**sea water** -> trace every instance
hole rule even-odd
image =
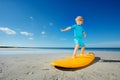
[[[72,54],[72,53],[74,49],[75,48],[57,48],[59,47],[55,48],[56,47],[52,48],[48,47],[46,48],[32,47],[30,48],[0,48],[0,54],[59,54],[68,53]],[[120,53],[120,48],[87,48],[86,47],[85,52],[115,52]],[[79,51],[80,53],[80,48]]]

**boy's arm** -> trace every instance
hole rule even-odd
[[[67,31],[71,29],[71,27],[68,27],[64,29],[61,29],[61,32],[63,32]]]
[[[83,32],[84,37],[86,38],[86,32]]]

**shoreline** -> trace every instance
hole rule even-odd
[[[27,55],[32,54],[49,54],[47,55],[52,54],[72,54],[73,53],[73,49],[36,49],[32,48],[34,49],[28,48],[0,48],[0,55],[8,55],[6,54],[11,55],[9,54],[13,55],[20,54],[18,55],[23,54],[29,54]],[[106,50],[108,49],[102,50],[95,50],[97,49],[93,50],[95,49],[89,50],[87,50],[86,48],[85,53],[91,52],[96,53],[105,53],[109,54],[114,53],[115,54],[119,54],[120,52],[119,50],[115,51],[117,50]],[[78,55],[80,53],[80,49],[79,48]]]

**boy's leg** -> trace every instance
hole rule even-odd
[[[74,47],[73,58],[77,57],[76,56],[76,54],[80,46],[79,44],[76,44],[75,49]]]
[[[84,54],[85,48],[85,47],[84,45],[81,49],[81,54]]]

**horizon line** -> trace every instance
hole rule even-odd
[[[0,48],[34,48],[47,49],[62,49],[60,48],[67,49],[74,49],[74,47],[51,47],[53,46],[49,47],[22,47],[10,46],[0,46]],[[118,48],[119,50],[120,47],[86,47],[86,49],[93,48]]]

